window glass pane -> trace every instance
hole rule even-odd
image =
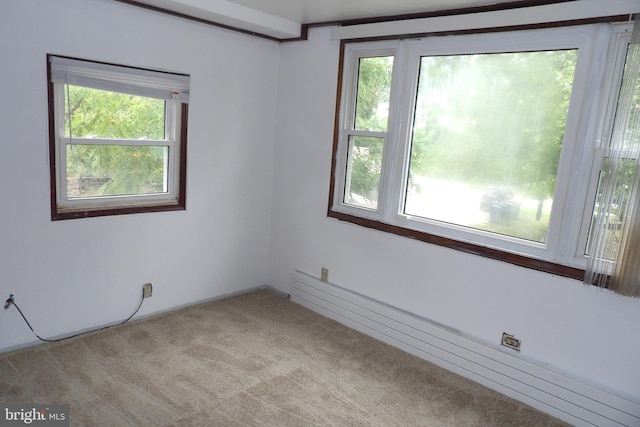
[[[598,224],[597,220],[599,215],[606,215],[606,219],[602,222],[601,226],[607,230],[599,230],[598,233],[605,237],[603,244],[605,249],[602,255],[604,259],[615,259],[619,246],[622,233],[622,227],[625,214],[633,186],[633,180],[636,169],[636,159],[618,159],[614,160],[606,158],[599,178],[598,186],[589,233],[589,241],[586,248],[590,248],[590,241],[596,231],[594,227]],[[619,175],[615,180],[615,187],[613,190],[612,197],[607,206],[607,202],[603,201],[603,184],[607,175],[607,171],[613,169]],[[609,164],[612,161],[616,161],[620,164],[616,167]],[[587,251],[585,255],[590,255]]]
[[[362,130],[383,131],[387,131],[387,124],[393,60],[393,56],[387,57],[378,57],[362,58],[359,60],[358,83],[356,107],[355,129]]]
[[[164,139],[165,127],[165,104],[163,100],[69,85],[65,85],[65,136],[85,138],[126,139],[147,139],[160,140]]]
[[[67,194],[68,198],[166,193],[168,150],[167,146],[133,146],[111,145],[67,145],[66,151],[67,165]]]
[[[346,180],[345,185],[345,190],[344,203],[350,204],[372,209],[376,209],[380,182],[380,175],[382,163],[383,142],[383,138],[375,137],[350,136],[349,143]]]
[[[573,81],[577,54],[576,50],[553,51],[425,57],[421,59],[418,89],[414,116],[410,163],[405,208],[407,214],[545,243],[550,217],[558,164]]]
[[[623,76],[625,79],[629,79],[634,83],[634,87],[632,95],[632,101],[628,111],[619,111],[627,109],[618,105],[616,115],[628,114],[628,118],[622,122],[627,126],[624,130],[620,129],[625,135],[624,141],[620,144],[618,148],[625,151],[626,157],[633,157],[637,159],[640,153],[640,70],[633,68],[633,62],[631,55],[638,52],[638,48],[632,49],[631,45],[628,45]],[[618,103],[623,102],[623,94],[619,95]],[[610,146],[614,141],[613,137],[610,142]]]

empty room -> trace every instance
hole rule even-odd
[[[0,9],[3,154],[0,158],[0,367],[0,425],[155,426],[640,426],[640,89],[640,2],[636,0],[353,0],[9,0]]]

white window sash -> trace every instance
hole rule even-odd
[[[56,171],[56,203],[60,212],[82,209],[92,210],[134,206],[139,207],[161,205],[176,202],[179,196],[178,177],[180,173],[180,145],[178,133],[181,127],[180,105],[188,102],[190,76],[100,63],[55,56],[49,56],[51,71],[51,82],[54,86],[55,145]],[[166,146],[168,151],[165,167],[166,171],[164,185],[166,192],[149,194],[79,197],[69,198],[67,194],[66,157],[66,147],[74,145]],[[98,89],[165,100],[165,140],[131,139],[83,138],[65,136],[65,83]]]

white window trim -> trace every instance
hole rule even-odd
[[[519,31],[515,32],[434,37],[381,42],[357,42],[345,43],[344,50],[338,136],[331,211],[483,247],[584,270],[586,263],[584,251],[590,220],[592,203],[595,192],[593,174],[599,170],[601,155],[595,142],[602,139],[607,111],[616,95],[613,90],[619,72],[615,72],[624,60],[622,45],[629,36],[624,34],[629,25],[594,24],[581,26]],[[421,55],[509,52],[507,51],[557,49],[578,48],[579,52],[573,89],[558,171],[552,216],[549,226],[547,243],[543,244],[412,216],[404,214],[404,178],[407,174],[410,145],[411,119],[418,76],[418,62]],[[377,210],[368,210],[344,203],[346,168],[346,144],[355,113],[354,105],[358,58],[390,53],[395,55],[389,115]]]

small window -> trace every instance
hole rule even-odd
[[[355,97],[355,107],[354,124],[348,135],[348,143],[347,168],[344,198],[345,203],[375,210],[377,206],[377,197],[379,190],[383,148],[387,132],[388,113],[393,60],[393,56],[358,58],[357,93]]]
[[[52,216],[53,220],[106,215],[185,209],[186,143],[187,111],[189,80],[188,75],[114,65],[50,55],[48,59],[49,70],[50,142],[52,197]]]

